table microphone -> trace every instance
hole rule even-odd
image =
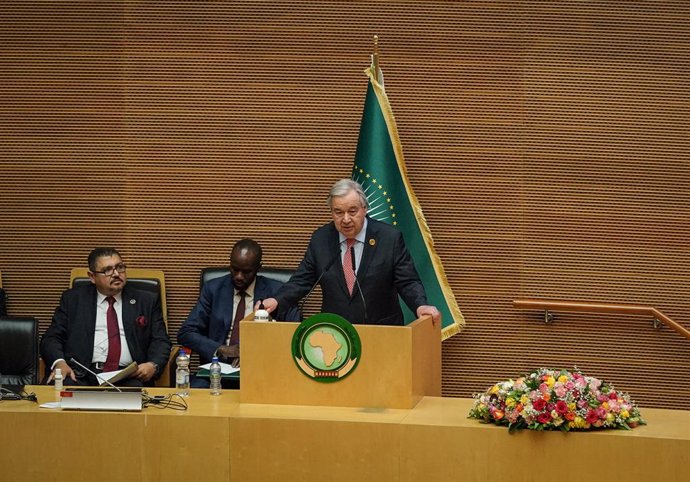
[[[367,324],[367,311],[366,304],[362,289],[357,276],[356,268],[355,253],[354,246],[351,246],[350,249],[352,268],[355,278],[355,282],[357,286],[363,305],[364,315],[364,324]]]
[[[306,302],[309,297],[313,292],[326,272],[330,269],[337,259],[339,259],[341,255],[340,248],[337,252],[327,264],[320,274],[316,281],[311,288],[305,297],[304,297],[299,305],[299,310],[303,317],[303,309]],[[339,246],[342,245],[343,242],[339,243]]]
[[[109,385],[114,388],[119,392],[122,392],[122,390],[107,380],[101,377],[90,369],[76,360],[73,357],[69,360],[74,363],[88,372],[96,377],[96,379]]]

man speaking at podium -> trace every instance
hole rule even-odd
[[[343,179],[336,182],[331,189],[328,200],[333,221],[319,228],[313,233],[303,259],[294,275],[278,292],[275,297],[263,301],[269,313],[279,306],[296,304],[299,300],[308,295],[317,284],[321,284],[323,299],[321,311],[340,315],[352,323],[391,325],[404,325],[404,318],[398,299],[398,294],[416,316],[430,315],[435,323],[440,323],[441,314],[436,307],[428,305],[425,291],[400,232],[392,226],[367,217],[368,201],[360,184],[350,179]]]
[[[95,373],[115,371],[136,361],[138,365],[137,371],[119,384],[131,386],[141,386],[160,376],[168,360],[171,348],[162,314],[159,297],[153,293],[127,287],[126,266],[115,248],[96,248],[89,255],[88,260],[90,284],[76,287],[64,292],[51,324],[45,333],[41,342],[41,355],[51,371],[48,383],[54,378],[56,368],[61,368],[65,385],[100,385],[100,381],[73,361],[77,361]]]

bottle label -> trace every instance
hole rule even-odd
[[[177,373],[176,380],[177,384],[181,385],[185,385],[188,383],[189,379],[189,375],[185,373]]]

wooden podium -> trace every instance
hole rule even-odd
[[[441,328],[439,323],[434,326],[429,315],[404,326],[355,325],[361,341],[361,359],[355,370],[342,380],[332,383],[320,383],[303,374],[294,361],[291,351],[292,337],[299,323],[279,322],[275,323],[248,321],[241,321],[241,379],[240,402],[258,404],[304,405],[411,409],[425,396],[441,396]]]

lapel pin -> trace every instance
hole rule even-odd
[[[131,303],[132,305],[136,304],[136,300],[134,299],[130,299],[129,303],[130,301],[130,305]]]
[[[369,245],[371,246],[375,246],[376,243],[375,239],[371,238],[370,240],[369,238]]]

